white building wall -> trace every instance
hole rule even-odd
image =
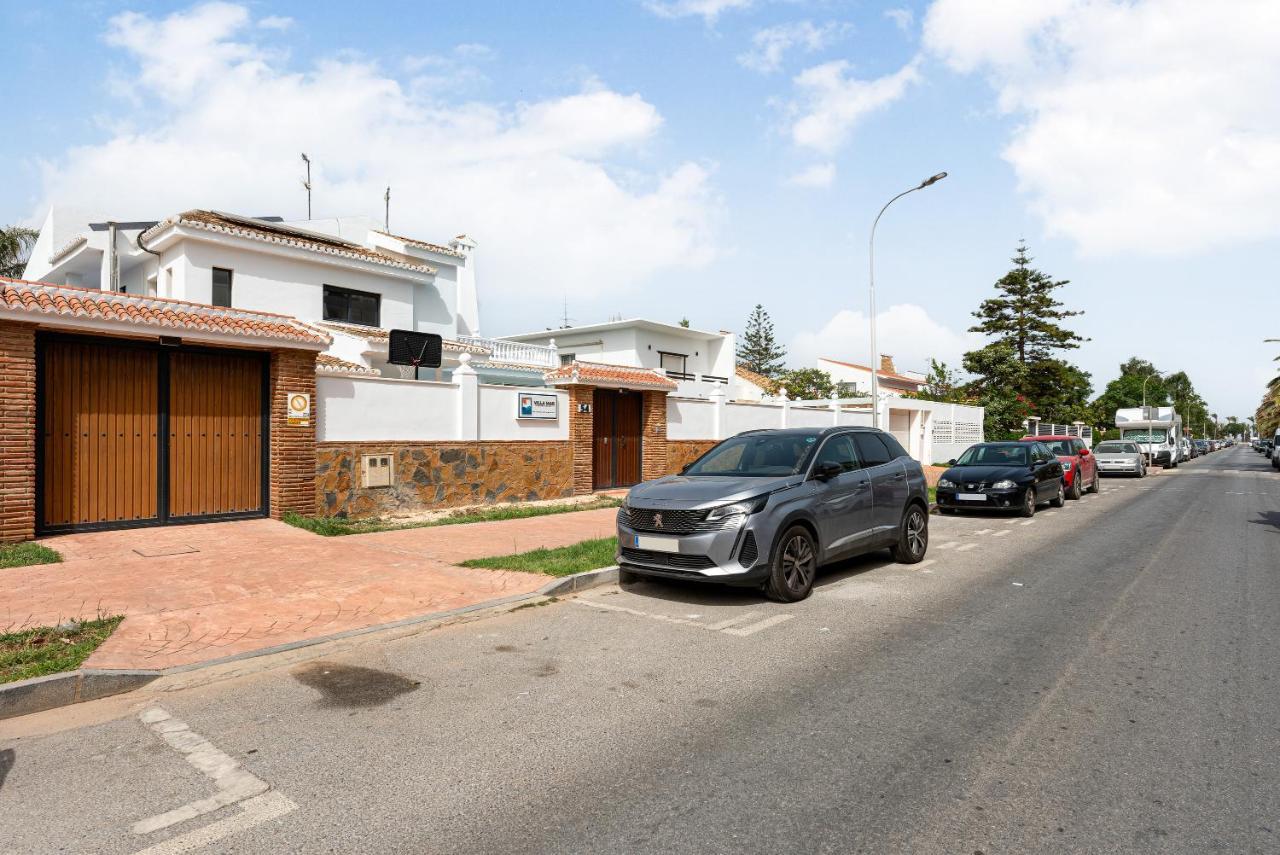
[[[479,390],[480,421],[479,438],[483,440],[527,441],[532,440],[550,441],[555,440],[563,441],[569,439],[569,421],[568,417],[569,395],[564,391],[549,389],[535,389],[490,385],[480,385]],[[554,394],[558,399],[558,420],[526,419],[517,419],[519,395],[530,394]]]
[[[667,400],[667,410],[668,416],[667,435],[669,440],[703,440],[715,437],[714,414],[714,405],[710,400],[678,398],[669,396]]]

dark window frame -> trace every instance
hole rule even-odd
[[[381,315],[381,294],[376,292],[368,292],[336,285],[324,284],[322,288],[322,320],[379,328]],[[353,319],[351,297],[373,298],[373,317],[372,322]],[[330,296],[345,298],[346,311],[340,316],[330,312]]]
[[[234,270],[229,268],[212,267],[210,305],[218,307],[231,308],[234,290]],[[219,273],[225,273],[227,278],[225,285],[226,292],[225,303],[218,301],[218,291],[221,286],[217,279]]]

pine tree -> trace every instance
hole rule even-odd
[[[772,379],[776,379],[782,371],[786,352],[776,341],[771,320],[761,305],[757,304],[750,316],[736,355],[738,363],[750,370]]]
[[[1054,322],[1084,313],[1065,310],[1052,292],[1068,283],[1068,279],[1057,281],[1030,266],[1032,259],[1028,254],[1026,243],[1021,241],[1012,260],[1015,266],[994,285],[1001,295],[985,300],[973,316],[981,322],[970,328],[970,332],[979,332],[992,337],[995,341],[1010,344],[1023,367],[1050,358],[1054,351],[1077,348],[1086,339]]]

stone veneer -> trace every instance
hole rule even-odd
[[[695,460],[716,444],[718,440],[668,440],[668,462],[666,474],[678,474],[682,468]]]
[[[315,461],[315,501],[320,515],[362,518],[414,513],[462,506],[560,498],[573,495],[576,472],[574,452],[569,441],[443,441],[435,442],[322,442],[317,445]],[[361,456],[369,454],[389,454],[394,458],[392,487],[360,488]]]
[[[34,535],[36,514],[35,491],[35,428],[36,394],[35,326],[28,324],[0,321],[0,542],[29,541]]]

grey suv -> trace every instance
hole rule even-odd
[[[809,596],[818,565],[879,548],[890,548],[896,561],[915,564],[924,558],[928,542],[927,486],[922,468],[890,434],[869,428],[836,427],[750,431],[722,441],[678,474],[632,487],[618,515],[618,562],[624,583],[642,575],[762,587],[769,597],[786,603]]]

